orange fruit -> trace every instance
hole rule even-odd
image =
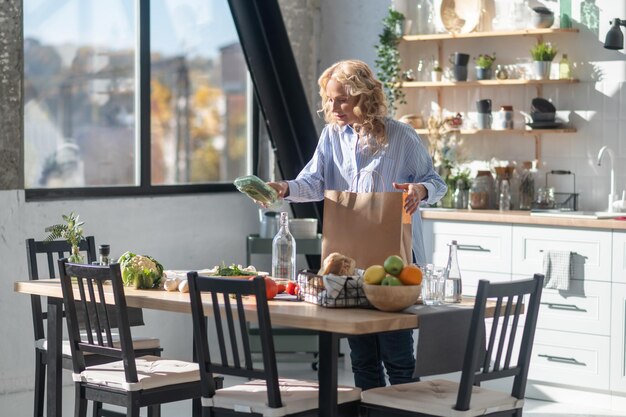
[[[422,277],[423,275],[421,269],[417,265],[411,264],[405,266],[402,270],[397,276],[404,285],[420,285],[422,281]]]

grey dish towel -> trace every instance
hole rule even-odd
[[[463,364],[468,337],[473,308],[446,304],[437,306],[414,305],[404,310],[405,313],[412,313],[417,315],[419,320],[419,331],[416,354],[416,363],[413,377],[420,377],[461,371]]]
[[[545,277],[544,288],[562,290],[568,290],[571,277],[572,277],[572,251],[549,250],[544,251],[543,266],[543,273]]]

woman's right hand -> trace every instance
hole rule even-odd
[[[280,181],[278,182],[268,182],[267,185],[268,185],[277,191],[279,198],[283,199],[289,195],[289,186],[287,182],[285,181]]]

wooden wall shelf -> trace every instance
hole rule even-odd
[[[516,135],[529,135],[550,134],[577,133],[577,128],[564,127],[566,128],[550,129],[508,129],[504,130],[490,129],[462,129],[458,132],[463,135],[476,135],[481,134],[498,135],[502,136],[507,134]],[[428,129],[415,129],[418,134],[423,135],[428,135]]]
[[[569,28],[565,29],[559,28],[548,28],[546,29],[528,29],[508,31],[499,31],[477,32],[458,34],[443,33],[437,34],[413,35],[407,35],[402,37],[402,40],[407,42],[440,40],[463,39],[495,37],[518,36],[540,36],[554,34],[561,34],[576,33],[580,30],[576,28]]]
[[[444,62],[443,49],[444,42],[448,40],[511,37],[535,37],[538,42],[543,40],[543,35],[556,35],[560,34],[569,35],[579,33],[579,28],[547,28],[541,29],[530,28],[519,30],[475,32],[459,34],[444,33],[421,35],[408,35],[401,37],[405,49],[412,47],[411,42],[436,41],[437,57],[440,63]],[[437,101],[438,105],[443,108],[443,89],[453,87],[469,88],[496,87],[531,86],[535,88],[537,97],[543,97],[543,85],[568,85],[579,83],[579,79],[539,80],[511,79],[503,80],[492,79],[488,80],[475,80],[462,82],[446,81],[435,82],[427,81],[406,81],[401,83],[401,87],[409,89],[414,88],[436,89]],[[494,137],[515,136],[534,136],[535,148],[535,160],[541,160],[541,139],[543,135],[576,133],[577,129],[570,127],[565,127],[557,129],[527,129],[523,127],[511,130],[471,129],[465,129],[458,131],[463,135],[485,135]],[[428,129],[417,129],[417,134],[428,135]]]
[[[488,80],[461,81],[460,82],[450,81],[432,82],[426,81],[408,81],[402,82],[402,88],[416,88],[418,87],[425,88],[458,87],[470,87],[493,86],[513,86],[517,85],[532,86],[555,84],[571,84],[578,83],[579,79],[567,79],[535,80],[515,79],[499,80],[492,79]]]

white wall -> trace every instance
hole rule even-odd
[[[13,280],[28,280],[25,239],[31,237],[41,240],[45,236],[44,227],[62,222],[60,215],[75,211],[84,222],[85,235],[95,235],[97,244],[111,244],[112,255],[119,255],[126,250],[154,256],[168,269],[199,269],[213,266],[222,262],[243,264],[245,260],[245,235],[258,232],[258,207],[238,192],[182,196],[62,201],[58,202],[24,202],[24,191],[0,191],[0,305],[0,394],[32,388],[34,369],[33,336],[29,296],[13,293]],[[140,333],[159,337],[167,355],[175,358],[190,359],[192,334],[190,315],[166,314],[145,310],[146,327]]]

